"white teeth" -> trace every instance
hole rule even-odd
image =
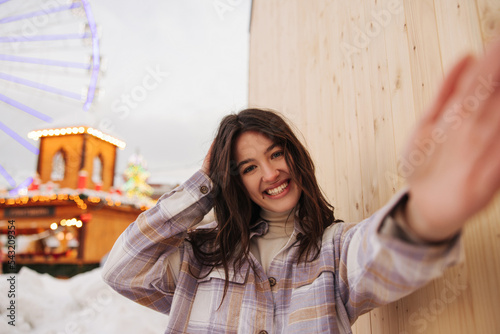
[[[274,196],[279,194],[283,192],[286,187],[288,186],[288,182],[286,182],[275,188],[267,190],[266,192],[270,195]]]

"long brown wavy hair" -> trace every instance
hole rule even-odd
[[[190,232],[188,239],[192,246],[195,258],[202,264],[211,267],[223,266],[226,278],[223,299],[226,294],[229,282],[229,266],[232,262],[234,272],[238,272],[247,260],[255,270],[255,265],[249,258],[250,238],[250,225],[259,219],[260,207],[251,200],[240,178],[234,151],[235,142],[242,133],[249,131],[259,132],[267,136],[272,142],[281,146],[292,178],[301,191],[298,206],[298,222],[303,232],[297,236],[299,251],[298,263],[314,260],[319,255],[321,238],[325,229],[333,223],[339,221],[334,219],[333,208],[324,197],[317,183],[314,164],[307,150],[297,138],[290,127],[280,115],[273,111],[258,109],[245,109],[236,114],[229,115],[223,118],[215,138],[210,158],[210,171],[209,176],[215,186],[209,196],[213,196],[215,217],[217,222],[217,227],[210,229],[196,229]]]

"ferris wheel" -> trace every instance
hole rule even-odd
[[[45,110],[43,100],[56,100],[60,103],[78,107],[81,112],[87,112],[94,102],[97,90],[97,82],[101,67],[98,35],[95,20],[88,0],[0,0],[0,130],[10,142],[1,145],[20,144],[28,151],[36,155],[40,154],[38,148],[22,137],[26,134],[17,132],[20,127],[11,116],[13,112],[26,114],[44,122],[51,123],[55,120],[51,115],[51,110]],[[17,182],[12,176],[12,171],[2,167],[8,157],[0,156],[0,173],[10,186],[9,194],[17,194],[19,189],[27,187],[32,181],[31,177]]]

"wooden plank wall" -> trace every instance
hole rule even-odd
[[[374,212],[405,184],[398,172],[398,157],[413,126],[434,96],[444,75],[455,61],[466,52],[481,53],[489,41],[500,34],[500,0],[349,0],[253,0],[251,23],[249,105],[274,109],[283,112],[299,129],[317,164],[317,174],[324,191],[336,208],[336,215],[347,221],[358,221]],[[444,276],[402,300],[373,311],[361,317],[354,326],[355,333],[398,333],[402,334],[417,333],[500,333],[500,205],[500,198],[486,210],[473,219],[464,230],[466,263],[449,269]]]

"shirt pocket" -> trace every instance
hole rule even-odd
[[[290,332],[301,332],[299,331],[319,333],[328,332],[331,328],[336,326],[335,289],[335,275],[333,271],[321,271],[316,277],[312,276],[311,278],[298,284],[292,289],[290,306],[288,320],[288,325]]]
[[[189,322],[189,326],[198,327],[202,326],[206,329],[211,328],[223,328],[230,332],[237,330],[241,306],[242,306],[245,284],[245,278],[238,275],[235,277],[231,272],[227,293],[221,306],[222,297],[224,292],[225,275],[223,269],[215,268],[205,277],[198,279],[197,288],[190,314]]]

